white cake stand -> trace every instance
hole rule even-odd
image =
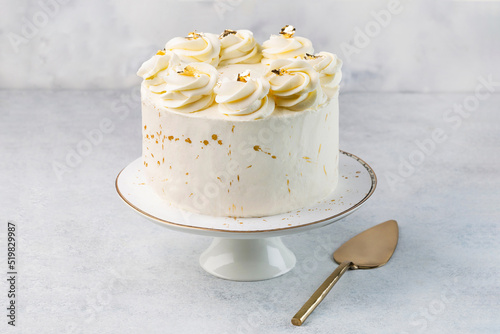
[[[282,214],[265,217],[250,218],[213,217],[184,211],[165,203],[145,182],[142,170],[142,159],[140,158],[132,162],[119,173],[115,183],[117,192],[124,202],[140,214],[161,226],[179,231],[215,237],[212,243],[200,257],[200,265],[209,273],[221,278],[238,281],[253,281],[274,278],[287,272],[295,266],[296,260],[295,256],[283,243],[280,236],[287,235],[325,226],[343,218],[355,211],[372,195],[376,187],[377,179],[371,167],[358,157],[346,152],[341,151],[339,164],[340,170],[338,187],[329,197],[313,206]]]

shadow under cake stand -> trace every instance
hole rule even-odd
[[[255,281],[277,277],[289,271],[295,266],[296,260],[295,256],[283,243],[280,236],[298,233],[325,226],[343,218],[355,211],[373,194],[377,183],[376,175],[370,166],[355,155],[340,150],[338,187],[327,198],[310,207],[272,216],[253,218],[215,217],[188,212],[166,204],[145,182],[145,178],[142,172],[142,159],[140,158],[132,162],[118,174],[115,184],[117,192],[123,201],[141,215],[162,226],[179,231],[214,237],[212,244],[200,257],[200,264],[208,273],[224,279],[239,281]]]

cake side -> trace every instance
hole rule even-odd
[[[284,110],[277,111],[270,117],[250,122],[192,117],[183,114],[170,112],[154,104],[148,91],[143,89],[142,113],[143,117],[143,162],[148,184],[168,202],[182,209],[215,216],[257,217],[281,213],[313,204],[325,197],[335,189],[338,179],[338,94],[326,105],[317,110],[310,110],[297,113]]]

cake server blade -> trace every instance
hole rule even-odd
[[[394,220],[389,220],[364,231],[347,241],[334,252],[333,257],[335,261],[340,264],[337,268],[314,293],[292,319],[292,324],[298,326],[302,325],[307,318],[312,312],[321,302],[344,273],[349,269],[370,269],[382,266],[389,261],[397,246],[399,231],[397,222]]]

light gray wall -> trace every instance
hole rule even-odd
[[[287,23],[296,26],[298,35],[310,38],[317,52],[323,50],[337,53],[344,61],[343,91],[410,91],[414,92],[467,91],[474,89],[479,76],[492,76],[500,81],[500,1],[381,1],[377,0],[339,1],[326,0],[288,1],[225,0],[187,1],[144,0],[140,1],[109,0],[95,1],[71,0],[29,0],[9,1],[3,0],[0,16],[0,89],[110,89],[131,87],[141,82],[135,73],[140,64],[172,37],[185,35],[192,30],[220,33],[225,28],[253,30],[260,43]],[[393,13],[386,24],[377,23],[373,13],[389,13],[390,8]],[[370,36],[364,39],[360,31],[368,31]]]

